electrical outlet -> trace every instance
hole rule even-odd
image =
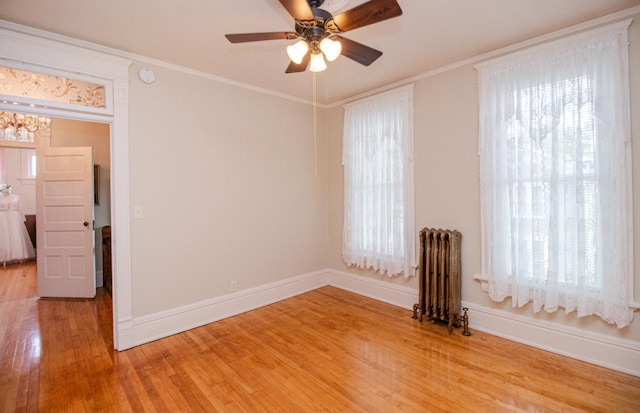
[[[236,280],[232,280],[230,283],[230,292],[236,292],[237,290],[237,282]]]

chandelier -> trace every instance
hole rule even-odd
[[[17,113],[4,112],[0,112],[0,140],[22,142],[35,142],[35,133],[41,131],[50,130],[51,119],[43,116],[21,114]]]

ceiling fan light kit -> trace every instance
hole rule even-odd
[[[324,60],[322,53],[320,53],[312,52],[311,57],[311,61],[309,69],[312,72],[318,72],[326,70],[327,66],[325,61]]]
[[[300,39],[295,43],[290,45],[285,49],[291,61],[285,72],[288,73],[305,72],[308,66],[310,71],[315,72],[322,71],[327,68],[325,57],[330,63],[342,55],[367,67],[381,56],[382,52],[340,36],[344,32],[400,16],[403,12],[396,0],[371,0],[334,17],[329,11],[319,8],[326,0],[278,0],[295,20],[295,32],[280,32],[228,34],[224,36],[232,43],[285,39],[290,40]]]
[[[331,62],[336,60],[340,55],[342,50],[342,46],[339,41],[330,39],[329,37],[326,37],[320,42],[319,47],[324,54],[327,60]]]
[[[300,64],[310,48],[308,44],[303,38],[292,45],[287,46],[287,53],[291,61],[297,64]]]

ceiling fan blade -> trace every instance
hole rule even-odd
[[[342,46],[342,55],[359,63],[365,66],[368,66],[376,60],[383,54],[382,52],[360,43],[340,36],[334,36],[333,40],[339,40]]]
[[[295,73],[302,72],[306,71],[308,65],[310,61],[310,58],[311,54],[309,51],[303,58],[300,64],[297,64],[291,61],[285,72],[286,73]]]
[[[310,7],[306,0],[279,0],[280,2],[287,10],[292,17],[297,20],[314,20],[314,16]]]
[[[334,21],[338,28],[344,32],[396,17],[402,15],[402,10],[396,0],[372,0],[338,15],[334,17]]]
[[[269,40],[292,39],[296,39],[299,35],[294,32],[266,32],[264,33],[252,33],[230,34],[226,34],[225,37],[232,43],[238,43]]]

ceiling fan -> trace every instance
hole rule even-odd
[[[311,62],[310,70],[315,72],[327,69],[323,56],[332,62],[341,54],[367,67],[381,56],[382,52],[352,40],[340,36],[342,33],[402,15],[402,10],[396,0],[371,0],[334,17],[330,12],[320,8],[325,0],[278,0],[295,20],[295,31],[256,33],[226,34],[225,37],[232,43],[239,43],[256,41],[285,39],[290,40],[301,39],[297,42],[287,47],[287,52],[291,61],[285,72],[289,73],[304,72]]]

